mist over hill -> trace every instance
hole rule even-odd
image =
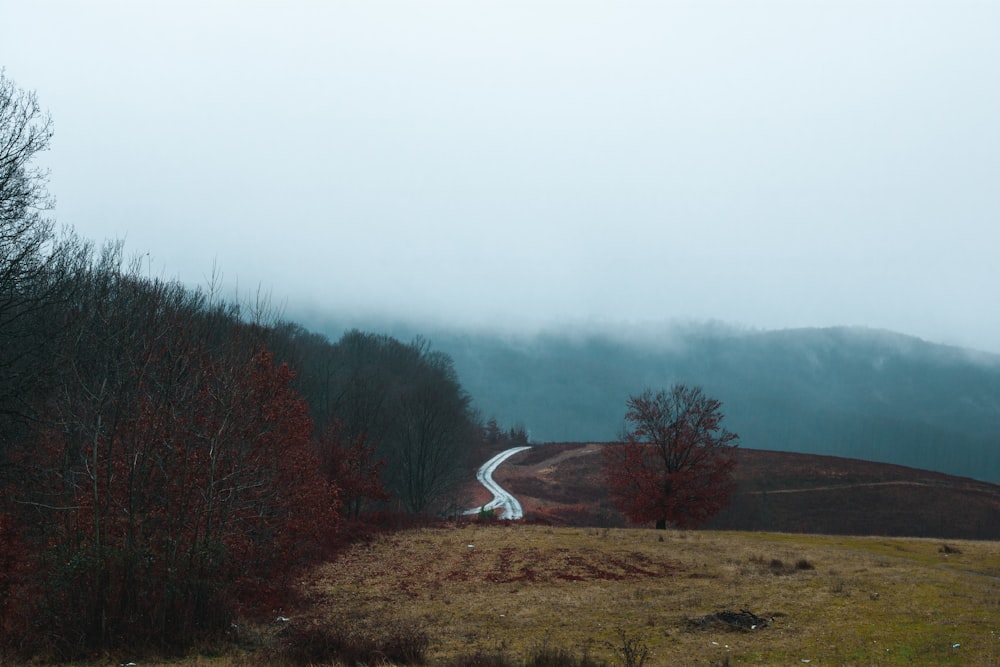
[[[426,334],[435,348],[451,355],[461,381],[485,419],[493,416],[502,424],[522,422],[534,442],[607,441],[620,437],[627,397],[648,387],[659,388],[678,382],[698,385],[722,401],[726,427],[740,435],[742,447],[832,455],[893,463],[1000,483],[1000,356],[937,344],[886,331],[847,327],[759,332],[714,325],[694,325],[593,333],[551,333],[532,336],[510,336],[440,330]],[[403,336],[408,334],[397,326],[392,333]]]

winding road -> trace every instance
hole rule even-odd
[[[492,477],[493,473],[500,464],[515,454],[530,448],[530,446],[519,446],[501,452],[482,465],[477,472],[477,480],[493,494],[493,500],[481,507],[466,510],[465,514],[476,514],[482,511],[496,510],[502,519],[515,520],[523,518],[523,509],[519,501],[499,485]]]

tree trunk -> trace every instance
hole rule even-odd
[[[666,530],[667,524],[667,523],[666,519],[660,519],[656,521],[656,526],[655,526],[657,530]]]

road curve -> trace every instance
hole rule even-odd
[[[523,518],[523,509],[519,501],[504,489],[493,479],[492,475],[499,465],[513,455],[530,448],[530,446],[520,446],[503,451],[490,459],[480,467],[477,473],[477,480],[493,494],[493,500],[483,506],[466,510],[465,514],[476,514],[482,511],[496,510],[502,519],[515,520]]]

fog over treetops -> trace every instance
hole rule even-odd
[[[55,121],[55,135],[39,166],[49,168],[56,218],[89,239],[125,239],[127,252],[146,256],[146,272],[197,287],[218,265],[225,285],[242,297],[260,287],[292,311],[310,309],[335,316],[392,317],[450,327],[560,329],[574,322],[619,323],[671,317],[720,320],[763,329],[862,325],[1000,353],[1000,311],[995,308],[1000,209],[1000,3],[958,0],[614,2],[434,1],[244,3],[179,0],[169,3],[51,0],[5,3],[0,29],[0,64],[17,84],[34,92]]]
[[[609,441],[619,437],[628,395],[678,382],[698,385],[723,402],[727,428],[740,434],[743,447],[835,455],[901,464],[1000,483],[1000,356],[932,343],[894,332],[852,327],[756,331],[708,324],[650,327],[645,330],[557,331],[530,336],[504,336],[444,329],[424,333],[434,347],[452,356],[461,381],[485,419],[493,416],[502,424],[522,422],[533,441]],[[398,326],[395,333],[404,337],[412,333]]]

